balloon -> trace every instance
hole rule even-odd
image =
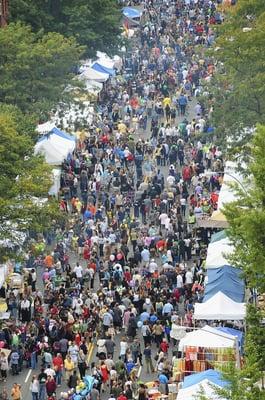
[[[5,344],[5,342],[4,341],[0,341],[0,348],[4,348]]]
[[[143,325],[142,321],[138,321],[137,324],[138,328],[141,328]]]
[[[110,261],[114,261],[115,260],[115,256],[113,255],[114,254],[110,255]]]
[[[121,253],[118,253],[117,256],[117,260],[121,260],[123,257]]]

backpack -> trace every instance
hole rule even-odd
[[[119,270],[115,270],[114,275],[115,276],[113,276],[115,281],[120,281],[121,276]]]

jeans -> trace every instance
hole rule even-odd
[[[32,369],[36,369],[37,363],[37,359],[36,352],[32,352],[31,354],[31,358],[30,361],[31,367]]]
[[[56,383],[57,385],[61,385],[62,375],[62,371],[56,371],[55,380],[56,378]]]
[[[18,375],[18,364],[12,364],[11,367],[12,371],[12,375]]]
[[[30,392],[32,393],[32,400],[39,400],[39,393],[34,392]]]
[[[46,388],[45,384],[40,384],[39,389],[39,400],[45,400],[46,398]]]

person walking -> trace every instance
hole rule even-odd
[[[21,386],[19,384],[15,383],[14,383],[12,388],[11,391],[11,396],[12,400],[22,400],[21,395]]]
[[[32,400],[39,400],[39,392],[40,386],[39,381],[36,375],[33,375],[32,380],[30,385],[30,389],[32,396]]]
[[[7,377],[8,365],[8,359],[4,352],[1,352],[0,357],[0,364],[1,376],[1,380],[3,380],[3,382],[6,382]]]
[[[146,348],[144,350],[144,354],[146,367],[146,371],[149,375],[150,371],[153,373],[154,371],[154,369],[152,361],[152,355],[151,348],[150,344],[147,344]]]

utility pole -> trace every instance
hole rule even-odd
[[[3,27],[7,25],[8,13],[8,0],[0,0],[0,27]]]

